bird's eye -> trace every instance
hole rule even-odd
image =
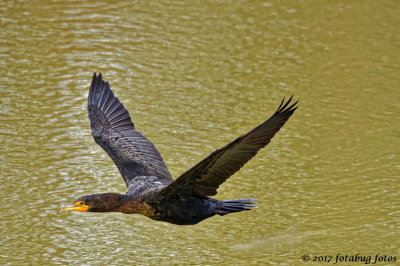
[[[81,200],[80,205],[84,205],[84,202],[82,201]]]

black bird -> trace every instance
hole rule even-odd
[[[107,153],[112,159],[118,168],[127,186],[127,194],[108,193],[88,195],[78,198],[73,204],[59,207],[59,211],[106,212],[120,212],[128,214],[141,214],[156,220],[182,225],[189,225],[197,223],[216,214],[221,215],[248,210],[255,208],[254,198],[223,201],[209,197],[216,195],[218,187],[237,171],[257,153],[261,148],[265,147],[295,111],[297,102],[290,104],[292,97],[286,102],[284,98],[277,110],[269,119],[225,146],[216,150],[190,169],[185,172],[175,180],[173,180],[160,154],[151,142],[136,130],[128,112],[113,93],[110,88],[109,83],[102,80],[102,75],[94,73],[88,97],[88,113],[91,123],[91,131],[95,140]]]

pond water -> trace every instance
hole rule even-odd
[[[333,256],[330,265],[337,258],[359,255],[383,258],[379,263],[385,265],[400,261],[400,33],[399,1],[270,1],[204,1],[189,4],[178,1],[124,1],[112,2],[50,1],[7,1],[0,2],[0,164],[1,214],[0,265],[79,264],[95,265],[158,264],[288,265],[303,264],[302,256]],[[284,96],[295,95],[301,106],[267,147],[219,188],[217,199],[258,198],[258,210],[214,217],[193,226],[180,226],[154,221],[143,216],[114,213],[57,213],[57,207],[83,195],[104,192],[125,192],[125,185],[112,161],[92,139],[86,108],[88,89],[93,72],[101,72],[130,113],[137,128],[154,143],[163,156],[174,178],[215,150],[267,119],[275,110]]]

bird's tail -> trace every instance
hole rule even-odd
[[[257,199],[250,198],[248,199],[238,199],[234,200],[220,201],[220,205],[215,209],[215,213],[221,215],[225,215],[231,213],[243,211],[247,211],[252,209],[257,208],[255,202]]]

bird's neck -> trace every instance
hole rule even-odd
[[[98,211],[103,212],[119,212],[127,214],[140,214],[156,219],[157,215],[156,210],[149,204],[143,201],[143,198],[135,195],[126,195],[115,193],[105,193],[101,194],[97,194],[93,195],[93,196],[98,198],[101,203],[101,206],[99,206],[99,209],[93,209],[94,212]]]
[[[95,194],[91,195],[92,199],[93,199],[98,203],[90,209],[90,211],[95,212],[113,212],[118,211],[117,209],[128,201],[128,199],[127,195],[120,194],[116,193],[103,193],[99,194]]]

